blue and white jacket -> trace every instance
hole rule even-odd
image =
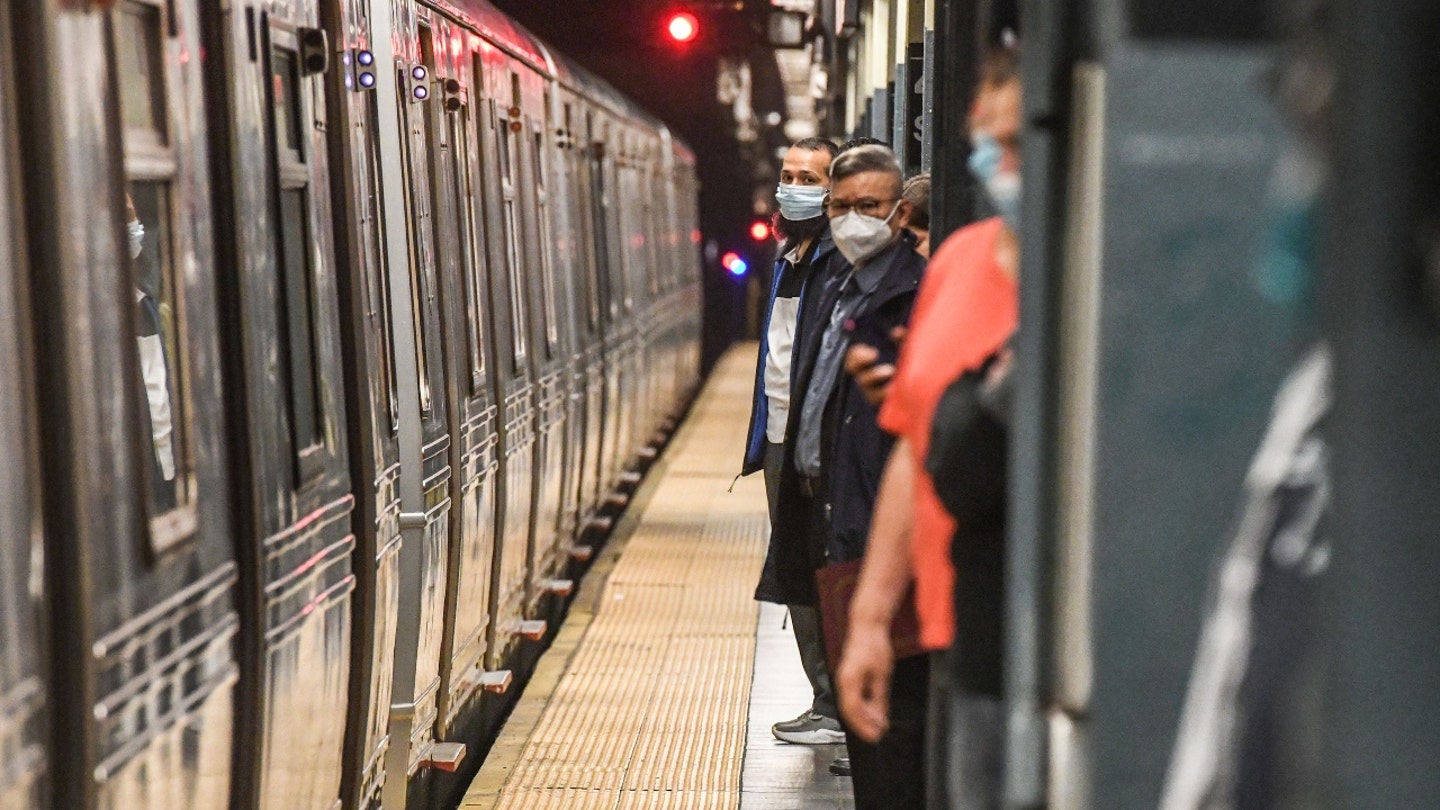
[[[782,256],[776,259],[763,322],[760,331],[760,345],[755,378],[752,409],[742,467],[740,475],[748,475],[763,469],[766,441],[769,404],[765,391],[764,375],[768,349],[769,323],[784,272],[791,269],[789,260]],[[806,293],[833,258],[843,261],[836,249],[827,226],[820,236],[811,264],[812,272],[801,292],[801,313]],[[802,326],[797,322],[796,329],[797,335],[801,330]],[[794,379],[794,364],[791,369],[792,386]]]

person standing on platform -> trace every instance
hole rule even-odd
[[[902,172],[893,152],[883,146],[869,145],[842,152],[831,167],[832,189],[826,208],[836,245],[854,269],[826,281],[819,294],[808,297],[801,318],[822,329],[809,344],[797,344],[795,379],[798,393],[792,406],[794,456],[782,479],[782,493],[792,486],[813,498],[809,528],[796,525],[794,532],[809,531],[818,554],[813,568],[852,562],[864,557],[881,472],[894,440],[877,425],[877,409],[842,370],[846,348],[861,335],[885,336],[907,323],[925,267],[925,259],[915,252],[912,234],[906,229],[913,207],[903,196]],[[924,795],[923,744],[928,665],[922,657],[897,665],[896,701],[911,707],[881,740],[867,740],[847,731],[846,738],[857,806],[864,808],[916,807]]]
[[[800,324],[801,299],[834,264],[844,264],[832,241],[822,204],[830,188],[830,165],[837,151],[832,141],[809,137],[794,144],[784,158],[776,197],[780,211],[777,231],[786,239],[775,265],[755,377],[754,400],[741,475],[763,470],[772,527],[769,549],[755,599],[787,605],[804,669],[812,687],[813,703],[793,719],[774,723],[771,731],[778,740],[800,744],[831,744],[843,741],[831,679],[825,661],[818,612],[814,605],[813,587],[789,574],[796,544],[775,529],[781,515],[791,512],[809,513],[809,504],[803,499],[780,500],[779,480],[786,451],[793,376],[792,350]]]
[[[956,573],[951,557],[957,525],[938,498],[926,466],[933,419],[944,391],[958,378],[994,363],[1019,323],[1018,241],[1020,85],[1015,52],[1003,49],[987,60],[976,104],[977,155],[993,154],[995,159],[971,163],[1001,215],[975,223],[953,234],[934,252],[897,364],[879,363],[876,349],[858,344],[849,350],[845,366],[874,402],[882,402],[880,424],[897,438],[882,478],[865,562],[851,607],[849,632],[836,676],[843,718],[862,739],[880,739],[897,721],[893,682],[901,676],[890,638],[892,620],[913,582],[922,646],[937,652],[932,663],[938,672],[947,668],[942,654],[960,636],[961,662],[956,700],[944,708],[951,721],[950,737],[937,743],[951,746],[961,769],[947,773],[947,784],[932,785],[932,801],[962,810],[997,810],[1003,773],[1002,644],[1003,588],[1003,533],[987,535],[995,547],[956,550],[955,558],[970,561],[960,612],[971,624],[957,628]],[[979,560],[995,564],[980,571]]]

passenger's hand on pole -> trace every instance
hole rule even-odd
[[[888,731],[888,695],[893,667],[893,652],[888,627],[864,623],[851,625],[835,680],[840,712],[852,731],[865,741],[875,743]]]

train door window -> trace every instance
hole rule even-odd
[[[523,366],[527,351],[523,269],[521,263],[519,212],[515,171],[519,163],[518,151],[519,139],[512,136],[511,120],[503,120],[497,125],[502,187],[502,203],[505,234],[511,322],[514,351],[514,370],[519,371]],[[519,110],[519,77],[512,73],[513,103],[512,110]]]
[[[547,357],[553,357],[558,348],[558,323],[556,305],[557,295],[554,271],[551,214],[548,195],[546,148],[544,134],[537,124],[532,131],[532,152],[533,170],[535,181],[540,248],[540,269],[542,289],[542,307],[546,341]]]
[[[296,42],[289,32],[271,29],[268,93],[271,112],[271,135],[275,158],[275,216],[277,221],[279,285],[279,318],[285,394],[289,411],[292,446],[295,452],[297,484],[303,484],[320,471],[324,427],[317,379],[313,242],[310,224],[310,178],[302,123],[305,119]]]
[[[392,328],[390,293],[383,269],[386,239],[382,194],[379,178],[379,115],[374,93],[364,94],[366,109],[366,124],[369,128],[369,136],[362,139],[364,147],[361,212],[361,227],[370,243],[365,246],[374,263],[375,271],[371,273],[371,287],[368,298],[367,317],[379,336],[379,362],[392,432],[399,429],[398,397],[394,367],[394,338]]]
[[[122,0],[110,16],[127,184],[125,197],[130,279],[125,289],[135,340],[137,378],[134,387],[144,460],[141,475],[150,518],[150,537],[153,548],[160,552],[190,537],[195,531],[197,490],[183,265],[177,259],[177,237],[183,226],[184,206],[177,204],[180,165],[171,144],[170,87],[180,79],[169,75],[166,57],[167,7],[145,0]]]
[[[464,261],[462,268],[465,314],[464,323],[472,396],[483,391],[484,361],[483,305],[481,296],[482,280],[487,274],[486,255],[478,238],[480,229],[476,206],[483,205],[483,193],[474,181],[476,168],[474,154],[471,148],[471,107],[467,102],[449,116],[453,154],[461,248]]]
[[[405,177],[405,218],[410,226],[409,256],[410,288],[410,323],[415,341],[415,359],[419,366],[420,398],[420,413],[427,414],[432,411],[431,380],[429,373],[429,349],[425,341],[425,322],[422,318],[422,301],[425,294],[425,269],[431,265],[431,241],[426,237],[431,217],[431,204],[419,179],[427,174],[416,158],[420,144],[425,143],[425,110],[417,110],[410,100],[410,70],[402,66],[396,76],[399,83],[400,113],[400,129],[402,133],[402,146],[400,150],[400,166]]]

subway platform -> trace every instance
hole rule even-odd
[[[756,603],[751,596],[765,556],[769,525],[761,475],[735,480],[748,422],[757,347],[749,343],[731,350],[717,365],[685,424],[649,475],[605,551],[586,578],[566,620],[460,805],[467,810],[520,810],[524,808],[738,808],[744,810],[853,808],[849,778],[832,776],[826,768],[844,746],[796,746],[774,740],[768,726],[801,712],[811,698],[783,607]]]

